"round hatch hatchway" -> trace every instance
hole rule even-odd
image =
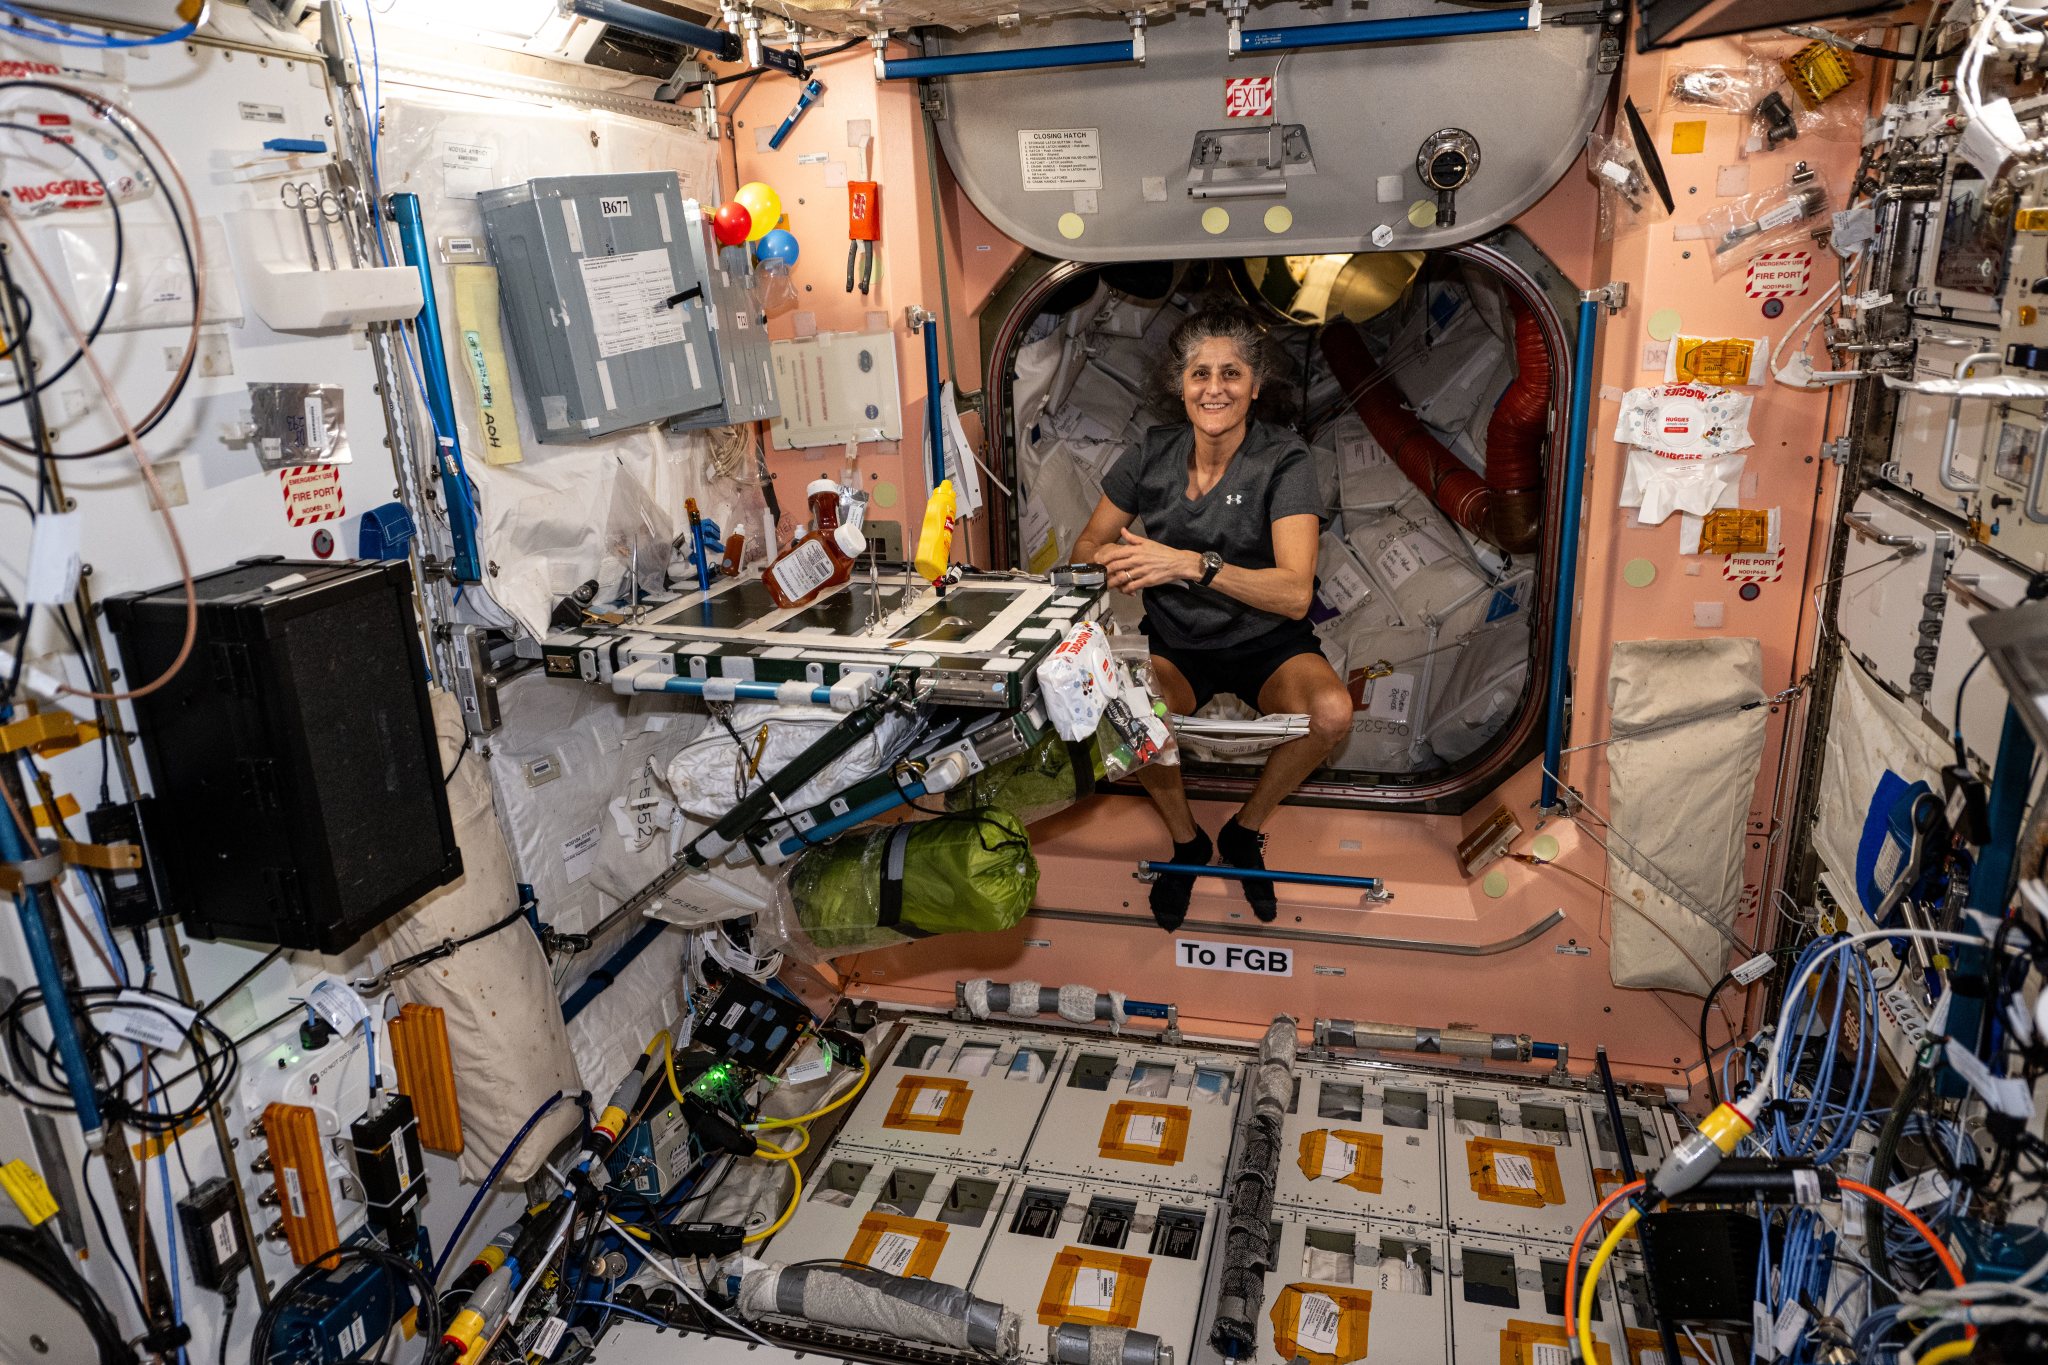
[[[1310,447],[1324,509],[1311,615],[1322,651],[1348,685],[1355,710],[1351,735],[1300,795],[1317,802],[1453,811],[1469,806],[1535,752],[1556,558],[1550,449],[1560,450],[1570,360],[1558,320],[1576,292],[1523,237],[1509,229],[1483,243],[1444,252],[1095,265],[1039,259],[1028,263],[983,314],[991,434],[1004,479],[1015,491],[993,508],[1008,563],[1037,573],[1066,560],[1101,495],[1103,476],[1155,426],[1186,420],[1163,364],[1172,330],[1195,309],[1217,301],[1250,308],[1264,324],[1277,362],[1254,415],[1295,430]],[[1256,718],[1256,701],[1223,694],[1198,711],[1210,734],[1182,736],[1192,785],[1211,796],[1240,792],[1257,777],[1267,742],[1224,724]],[[1112,610],[1120,629],[1137,630],[1141,602],[1117,595]]]

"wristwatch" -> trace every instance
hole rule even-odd
[[[1201,586],[1208,587],[1225,563],[1218,552],[1212,550],[1204,552],[1200,557],[1202,572],[1197,583]]]

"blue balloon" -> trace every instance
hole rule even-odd
[[[764,262],[773,260],[792,265],[797,261],[799,254],[799,243],[794,234],[785,229],[777,228],[762,237],[756,245],[757,260]]]

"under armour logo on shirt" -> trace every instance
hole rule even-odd
[[[1243,501],[1243,494],[1230,494],[1226,496],[1225,501],[1227,505],[1241,505]]]

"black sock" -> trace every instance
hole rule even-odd
[[[1177,930],[1185,919],[1196,878],[1188,874],[1160,873],[1152,884],[1149,895],[1150,908],[1158,925],[1169,933]],[[1207,833],[1197,827],[1195,838],[1187,842],[1175,841],[1170,862],[1208,866],[1215,850]]]

